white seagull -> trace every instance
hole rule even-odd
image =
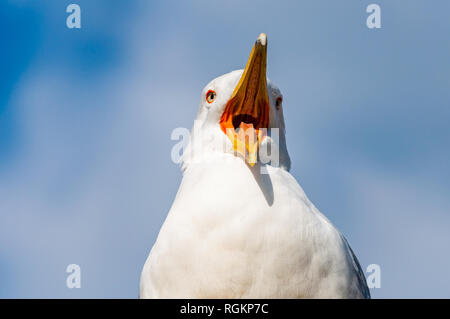
[[[365,278],[358,261],[344,237],[320,211],[311,203],[298,183],[289,172],[290,160],[286,146],[281,92],[266,76],[267,36],[261,33],[254,45],[245,69],[231,72],[214,79],[204,88],[198,113],[183,160],[183,178],[175,199],[142,271],[140,285],[140,298],[371,298]]]

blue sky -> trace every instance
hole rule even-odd
[[[263,31],[269,36],[268,75],[283,91],[288,143],[293,173],[315,205],[345,234],[364,268],[373,263],[381,265],[381,288],[371,290],[373,297],[450,297],[450,257],[447,252],[450,242],[450,131],[447,124],[450,114],[449,1],[407,1],[377,1],[382,11],[382,29],[370,30],[365,26],[367,1],[247,1],[190,1],[75,1],[82,9],[82,28],[78,30],[66,28],[66,6],[71,2],[10,0],[0,3],[0,223],[0,297],[58,297],[63,298],[118,297],[133,298],[137,297],[140,271],[174,197],[181,179],[179,167],[170,161],[170,151],[175,142],[170,140],[170,134],[175,127],[191,127],[196,113],[202,88],[214,77],[233,70],[243,68],[256,36]],[[78,263],[82,270],[82,289],[66,288],[66,265]]]

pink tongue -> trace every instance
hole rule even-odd
[[[250,129],[250,130],[255,131],[256,131],[252,123],[248,124],[244,122],[241,122],[241,123],[237,131],[244,131],[244,132]]]
[[[252,123],[248,124],[243,122],[242,121],[236,133],[239,137],[241,141],[245,141],[246,145],[248,143],[251,145],[257,142],[257,133]]]

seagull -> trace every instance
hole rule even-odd
[[[202,91],[200,107],[190,135],[189,143],[183,154],[183,177],[175,199],[142,270],[139,297],[145,298],[371,298],[361,266],[345,238],[311,202],[290,172],[291,161],[287,150],[281,90],[266,77],[267,37],[263,32],[255,42],[245,69],[231,72],[212,80]]]

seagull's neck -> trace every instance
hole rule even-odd
[[[230,142],[220,130],[219,126],[215,127],[204,127],[201,122],[196,121],[191,132],[189,143],[183,154],[183,159],[182,170],[185,171],[187,167],[195,164],[212,163],[219,161],[228,161],[233,154],[232,146]]]
[[[274,183],[280,182],[280,176],[291,176],[283,168],[257,163],[252,167],[241,158],[230,154],[216,154],[216,156],[211,156],[209,161],[198,162],[187,165],[183,173],[183,179],[177,197],[189,194],[195,198],[204,202],[211,202],[211,206],[205,205],[205,210],[209,215],[215,206],[225,208],[225,211],[235,211],[243,205],[248,205],[249,199],[261,203],[261,209],[271,207],[274,201]],[[184,198],[189,202],[190,199]],[[199,194],[195,196],[191,194]]]
[[[182,171],[192,164],[213,163],[239,160],[242,165],[248,166],[240,156],[235,154],[231,143],[227,137],[223,134],[221,130],[215,127],[205,128],[200,129],[194,125],[191,135],[190,141],[183,155]],[[284,136],[277,136],[275,140],[271,136],[267,136],[263,142],[261,147],[267,151],[269,149],[270,156],[263,158],[260,156],[257,163],[259,167],[264,167],[269,166],[280,167],[288,171],[290,170],[290,159],[287,150]],[[266,144],[270,144],[269,148]]]

